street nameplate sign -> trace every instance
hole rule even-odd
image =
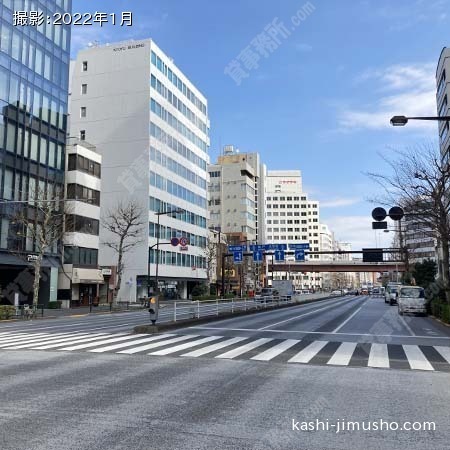
[[[228,247],[228,251],[231,252],[241,252],[246,250],[247,248],[247,246],[245,245],[229,245]]]
[[[294,250],[301,249],[305,250],[309,250],[310,246],[309,243],[295,243],[293,244],[289,244],[289,249]]]

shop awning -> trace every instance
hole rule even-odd
[[[72,275],[72,283],[77,284],[100,284],[104,283],[103,275],[102,274],[101,269],[92,269],[78,268],[74,268]]]

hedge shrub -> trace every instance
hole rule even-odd
[[[15,306],[9,305],[0,305],[0,320],[3,320],[8,319],[14,316],[15,314],[15,310],[16,310]]]

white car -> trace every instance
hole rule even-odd
[[[425,297],[424,289],[422,287],[414,286],[403,286],[398,289],[398,298],[397,296],[398,310],[399,314],[402,315],[405,313],[412,313],[427,314],[427,301]]]
[[[331,295],[343,295],[343,294],[341,290],[333,290],[331,293]]]

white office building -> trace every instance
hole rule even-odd
[[[102,157],[102,211],[108,211],[120,202],[135,201],[143,208],[145,226],[142,235],[142,243],[126,254],[123,282],[118,296],[119,300],[134,300],[147,294],[148,272],[151,278],[150,293],[154,288],[156,269],[156,244],[158,232],[160,237],[159,281],[161,291],[168,295],[187,298],[193,286],[206,279],[205,249],[207,237],[207,174],[209,139],[208,103],[204,96],[166,54],[150,39],[90,47],[80,52],[72,66],[71,111],[70,134],[94,143]],[[111,250],[100,245],[99,265],[110,266],[118,258]],[[171,237],[187,237],[188,245],[182,247],[169,245]],[[100,229],[100,243],[107,237],[105,230]],[[171,211],[177,213],[160,215],[160,229],[156,212],[164,213]]]
[[[65,307],[74,306],[84,306],[98,302],[99,290],[99,285],[104,283],[102,272],[98,267],[98,259],[100,220],[101,163],[101,155],[97,153],[95,147],[85,141],[75,141],[66,146],[66,157],[65,196],[68,200],[66,204],[67,212],[65,219],[65,232],[64,239],[63,264],[59,271],[58,284],[58,299],[63,301]]]
[[[320,213],[319,202],[309,200],[307,194],[303,192],[301,171],[297,170],[268,170],[266,180],[266,243],[283,244],[310,243],[310,251],[320,251]],[[298,288],[304,288],[313,289],[321,287],[321,277],[319,273],[297,273],[288,275],[274,270],[273,279],[284,279],[288,276],[293,280]],[[321,258],[319,254],[313,254],[306,257],[308,261],[317,261]],[[294,261],[294,256],[287,256],[287,261]]]

